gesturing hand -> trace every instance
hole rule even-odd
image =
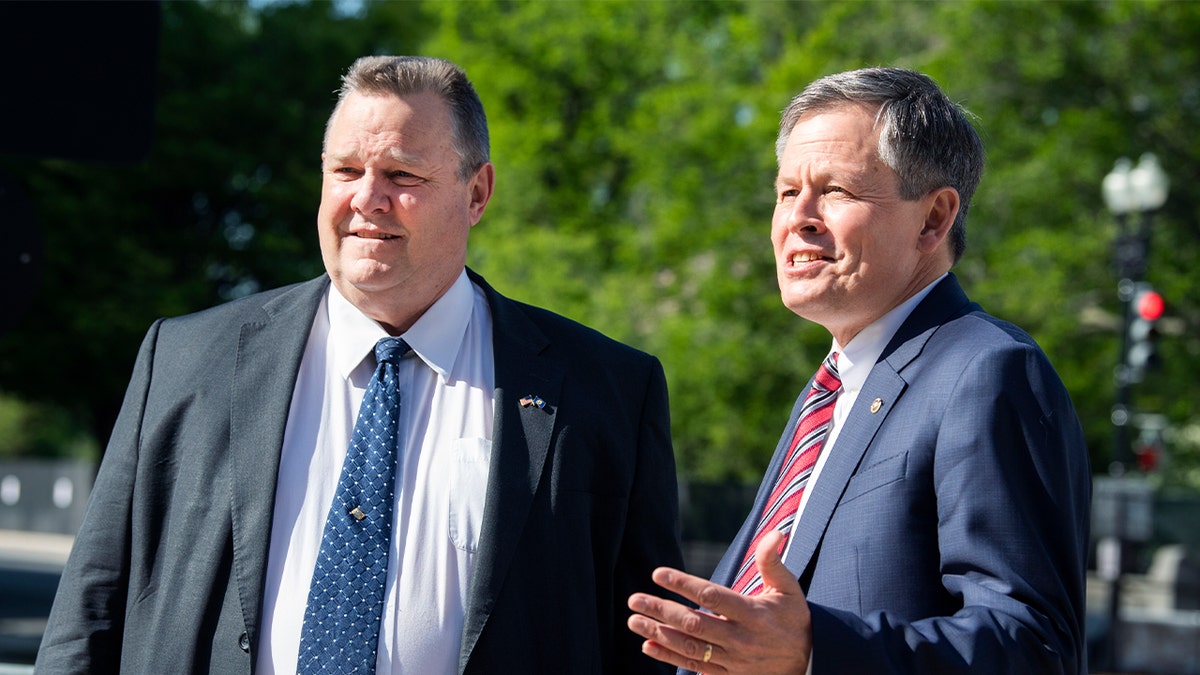
[[[762,592],[755,596],[744,596],[727,588],[671,568],[657,568],[651,577],[657,584],[695,603],[707,611],[693,609],[678,603],[642,593],[631,595],[628,605],[636,613],[628,619],[629,629],[646,638],[642,651],[655,659],[683,668],[710,674],[796,675],[806,672],[812,649],[811,617],[806,600],[797,580],[784,565],[778,551],[784,537],[779,532],[772,532],[764,536],[756,550],[756,562],[764,584]]]

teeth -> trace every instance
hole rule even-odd
[[[361,238],[375,239],[379,239],[384,240],[396,238],[396,236],[391,234],[383,233],[360,232],[356,235]]]
[[[820,256],[814,253],[800,253],[792,256],[791,261],[792,264],[798,264],[815,261],[820,259]]]

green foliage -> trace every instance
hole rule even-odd
[[[926,71],[975,114],[990,155],[987,173],[970,212],[968,253],[956,271],[972,296],[991,312],[1028,329],[1045,348],[1071,391],[1087,432],[1096,471],[1111,458],[1118,304],[1109,248],[1117,230],[1099,197],[1099,184],[1117,157],[1155,151],[1174,180],[1167,207],[1155,216],[1149,278],[1169,301],[1160,369],[1133,391],[1136,408],[1168,416],[1171,462],[1165,484],[1200,486],[1200,417],[1195,402],[1200,372],[1200,307],[1193,290],[1200,232],[1200,145],[1192,140],[1200,115],[1200,4],[1179,2],[865,2],[683,1],[534,2],[467,0],[460,2],[372,2],[350,16],[333,4],[164,3],[155,151],[138,166],[113,168],[49,161],[4,163],[34,194],[50,254],[40,303],[17,330],[0,338],[0,386],[29,404],[55,406],[105,439],[141,334],[155,317],[198,309],[246,292],[303,279],[321,272],[312,223],[319,191],[318,150],[339,75],[354,57],[368,53],[422,53],[449,58],[467,68],[489,112],[497,193],[473,236],[469,263],[504,292],[578,319],[661,357],[670,383],[673,433],[682,472],[701,479],[756,479],[773,449],[793,402],[830,343],[825,330],[794,317],[779,301],[769,240],[777,114],[804,85],[823,74],[870,65],[898,65]],[[67,354],[62,364],[43,357],[50,351]]]
[[[334,15],[326,3],[282,5],[255,12],[240,3],[162,2],[162,34],[153,151],[143,162],[126,166],[6,158],[3,165],[27,186],[34,199],[48,252],[39,300],[17,330],[0,337],[0,386],[21,396],[58,405],[98,439],[107,439],[142,336],[154,318],[191,312],[257,290],[316,276],[321,270],[313,222],[319,194],[319,155],[324,122],[332,106],[340,72],[369,44],[397,51],[414,50],[412,39],[424,26],[419,20],[372,22]]]
[[[0,459],[11,459],[25,457],[93,459],[99,449],[97,441],[71,419],[70,414],[59,406],[48,403],[30,403],[0,392]]]

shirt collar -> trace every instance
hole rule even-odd
[[[839,345],[835,338],[831,350],[840,352],[838,360],[838,372],[844,391],[856,391],[860,390],[874,365],[889,342],[915,308],[947,274],[943,274],[928,285],[862,330],[844,347]]]
[[[459,352],[470,320],[474,299],[472,285],[464,269],[455,282],[402,336],[417,355],[446,383]],[[332,365],[341,376],[349,378],[351,373],[374,349],[376,342],[389,334],[376,322],[369,318],[342,296],[334,284],[330,284],[328,301],[330,325],[330,340],[335,346],[332,357]]]

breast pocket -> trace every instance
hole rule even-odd
[[[841,500],[842,504],[852,501],[881,488],[904,479],[907,473],[908,461],[908,451],[881,460],[862,470],[852,477]]]
[[[475,437],[458,439],[455,443],[450,470],[448,534],[452,542],[458,549],[469,552],[476,552],[482,525],[490,466],[492,443],[489,439]]]

